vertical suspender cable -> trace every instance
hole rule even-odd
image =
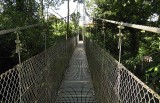
[[[47,4],[47,16],[46,14],[47,18],[46,17],[47,21],[47,28],[45,29],[47,29],[45,35],[45,64],[47,64],[47,56],[46,52],[47,46],[47,34],[46,33],[48,33],[48,14],[49,4]]]
[[[19,36],[20,32],[18,30],[16,33],[16,41],[15,39],[16,47],[16,53],[18,53],[18,59],[20,65],[21,63],[21,55],[20,52],[21,48],[20,44],[21,46]]]
[[[102,60],[102,64],[101,71],[99,72],[101,72],[100,76],[101,78],[99,79],[103,80],[102,75],[103,69],[104,69],[105,55],[105,28],[104,21],[102,21],[102,28],[103,42],[103,51],[101,52],[103,52],[102,56],[103,54]],[[103,100],[102,96],[103,98],[102,94],[103,96],[102,92],[103,94],[102,89],[102,82],[101,82],[100,86],[101,88],[101,92],[100,90],[101,94],[101,98],[100,102],[102,102],[102,98]]]
[[[83,2],[83,30],[82,37],[82,41],[84,39],[85,31],[85,0]]]
[[[78,39],[77,37],[78,40],[76,41],[79,41],[79,14],[78,16],[80,5],[79,7],[79,3],[78,1],[77,13],[77,19],[78,31],[77,29],[78,33]]]
[[[69,6],[70,2],[69,0],[68,1],[67,10],[68,10],[67,23],[67,28],[66,39],[66,41],[68,37],[67,37],[69,34],[69,19],[70,7],[69,8],[70,4]]]
[[[123,28],[122,23],[120,23],[118,27],[119,29],[119,33],[117,35],[119,38],[118,44],[119,54],[119,61],[117,69],[117,86],[116,84],[117,88],[117,94],[119,102],[120,102],[120,93],[119,95],[120,91],[120,79],[121,75],[120,72],[121,66],[120,68],[121,58],[121,52],[122,40],[123,34],[122,33],[122,29],[124,29],[124,26]]]
[[[105,50],[105,28],[104,21],[102,21],[102,25],[103,25],[102,29],[103,41],[103,50]],[[104,56],[105,54],[103,52],[103,63],[104,61]],[[102,62],[102,67],[104,65]]]
[[[123,29],[125,28],[121,25],[123,24],[121,22],[119,26],[118,25],[119,31],[120,32],[116,35],[119,37],[118,45],[119,53],[119,64],[121,61],[121,52],[122,40],[123,34],[122,33],[122,29]]]
[[[18,27],[15,33],[16,33],[16,41],[15,39],[16,47],[16,53],[18,53],[18,56],[19,64],[17,68],[19,73],[18,72],[19,81],[19,85],[20,91],[19,89],[20,94],[19,92],[20,96],[20,100],[19,98],[20,101],[18,102],[22,103],[22,91],[21,78],[21,71],[22,67],[21,60],[21,53],[20,55],[21,49],[21,45],[19,37],[19,35],[21,32],[20,33],[19,29]]]
[[[46,84],[46,90],[45,88],[46,96],[46,102],[48,103],[50,99],[49,92],[49,87],[48,89],[49,85],[48,80],[48,76],[47,76],[49,72],[48,65],[48,61],[47,50],[46,52],[47,48],[47,40],[48,26],[49,26],[48,23],[48,17],[49,15],[48,14],[49,4],[47,4],[47,8],[46,8],[47,10],[47,14],[45,15],[46,17],[46,22],[47,22],[45,30],[44,38],[45,42],[44,41],[45,47],[45,67],[46,65],[45,71],[45,75],[44,73],[45,77],[46,81],[45,80]]]

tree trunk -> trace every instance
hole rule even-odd
[[[132,29],[130,29],[131,33],[130,37],[129,41],[130,39],[130,50],[133,55],[136,55],[138,52],[139,42],[138,37],[138,33],[137,35],[136,30]]]
[[[42,18],[44,14],[43,11],[44,7],[43,4],[43,0],[41,0],[41,4],[40,11],[40,15]]]
[[[17,11],[22,12],[24,12],[24,0],[16,0],[16,7]]]

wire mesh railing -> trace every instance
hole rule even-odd
[[[21,64],[16,66],[8,71],[0,75],[0,103],[50,103],[50,102],[54,103],[55,100],[54,100],[58,90],[65,71],[67,66],[68,66],[69,60],[77,43],[77,41],[76,37],[74,37],[62,42],[55,46],[51,47],[45,51],[25,61]]]
[[[91,74],[94,87],[95,93],[98,103],[143,103],[160,103],[160,96],[147,86],[133,74],[129,71],[121,64],[114,59],[111,55],[104,50],[98,45],[91,40],[86,38],[85,39],[85,48]]]

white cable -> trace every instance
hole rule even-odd
[[[16,47],[16,52],[18,55],[19,64],[17,65],[17,69],[19,73],[18,74],[19,80],[18,84],[19,82],[19,89],[20,99],[19,97],[20,103],[22,103],[22,91],[21,78],[21,67],[22,69],[21,60],[21,53],[20,55],[21,50],[21,46],[19,36],[19,34],[21,34],[19,27],[18,29],[17,27],[15,32],[16,34],[16,41],[15,39]]]
[[[122,40],[123,34],[122,33],[122,29],[124,29],[124,28],[121,23],[118,27],[119,29],[119,33],[117,35],[119,38],[118,44],[119,54],[119,64],[121,61],[121,52]]]
[[[132,28],[137,29],[143,30],[155,33],[160,34],[160,28],[156,27],[147,26],[136,24],[127,23],[121,22],[110,20],[105,19],[95,18],[96,19],[103,20],[110,23],[115,24],[121,25],[120,24],[123,26]]]

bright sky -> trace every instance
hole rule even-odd
[[[50,13],[56,15],[58,18],[62,18],[59,16],[60,14],[62,17],[67,17],[67,14],[68,14],[68,10],[67,10],[67,1],[64,2],[64,4],[61,5],[59,8],[59,10],[56,10],[53,8],[49,10]],[[74,11],[77,10],[77,2],[73,2],[72,0],[70,1],[70,14],[72,14]],[[80,4],[80,7],[79,7],[80,9],[79,10],[81,15],[81,18],[80,18],[80,25],[82,25],[83,24],[83,16],[84,14],[83,14],[83,4]],[[56,11],[58,14],[55,13]],[[53,9],[53,10],[52,10]],[[54,11],[53,10],[54,10]],[[54,11],[55,11],[55,12]],[[59,14],[59,15],[58,15]]]

